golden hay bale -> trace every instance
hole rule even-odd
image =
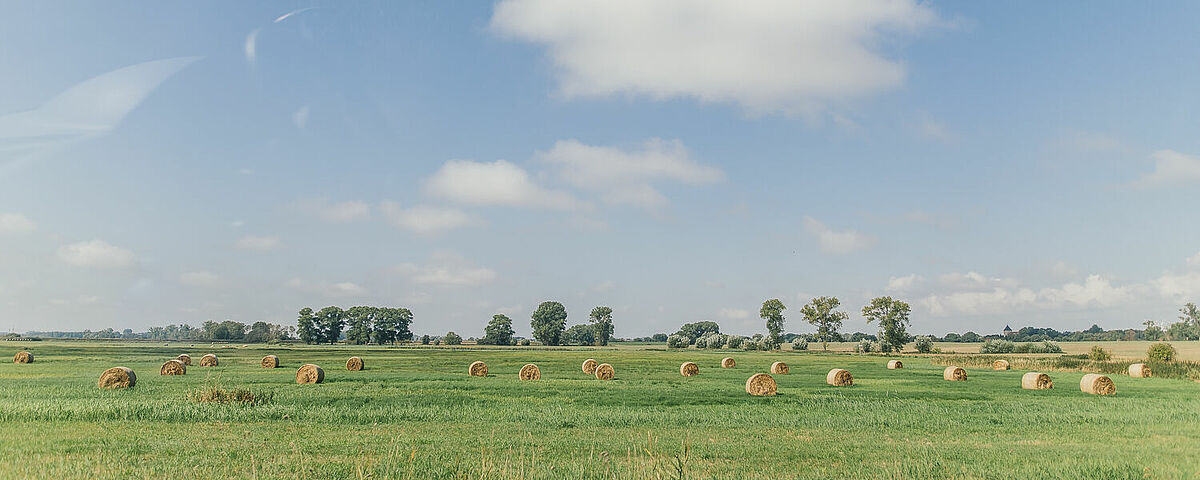
[[[127,388],[133,387],[136,383],[136,376],[133,370],[126,367],[113,367],[103,372],[98,381],[98,387],[104,389]]]
[[[890,360],[887,364],[887,368],[890,369],[902,369],[903,365],[902,361],[898,360]]]
[[[769,369],[772,374],[789,374],[789,367],[783,362],[774,362]]]
[[[218,366],[219,362],[217,357],[212,354],[205,354],[201,359],[198,366],[205,367],[211,367]]]
[[[183,363],[186,366],[191,366],[192,364],[192,360],[189,354],[180,354],[176,359]]]
[[[475,361],[469,365],[469,375],[472,376],[486,377],[488,374],[488,370],[487,366],[484,362],[480,361]]]
[[[364,362],[360,357],[354,356],[348,359],[346,363],[346,369],[350,371],[361,371],[364,367]]]
[[[759,373],[751,376],[747,381],[745,387],[747,393],[754,396],[769,396],[776,395],[777,391],[777,385],[774,379],[768,374]]]
[[[541,378],[540,369],[534,364],[527,364],[522,366],[520,370],[518,375],[520,380],[537,380]]]
[[[14,355],[13,363],[18,364],[24,364],[33,363],[33,356],[30,352],[26,351],[21,351]]]
[[[598,362],[594,359],[589,358],[585,360],[582,364],[582,369],[583,373],[594,376]]]
[[[1128,368],[1128,372],[1129,376],[1133,377],[1144,378],[1152,377],[1153,373],[1150,367],[1144,363],[1137,363],[1131,364]]]
[[[948,381],[963,381],[967,380],[967,372],[963,369],[959,367],[955,366],[948,366],[944,371],[944,379]]]
[[[735,360],[731,357],[724,357],[721,362],[721,368],[732,368],[736,366]]]
[[[693,362],[683,362],[680,367],[680,375],[687,377],[694,376],[699,374],[699,368],[697,364]]]
[[[1010,370],[1010,365],[1008,361],[1003,359],[998,359],[993,362],[993,370]]]
[[[322,383],[324,379],[324,372],[319,366],[312,364],[305,364],[297,370],[296,379],[297,384],[315,384]]]
[[[1110,395],[1115,393],[1115,384],[1108,376],[1097,374],[1087,374],[1082,377],[1080,384],[1081,392],[1100,395]]]
[[[610,380],[614,378],[615,374],[615,370],[613,366],[606,363],[602,363],[597,366],[595,371],[595,375],[597,379],[602,380]]]
[[[262,368],[268,368],[273,369],[279,367],[279,358],[275,355],[267,355],[261,360],[261,364]]]
[[[1041,372],[1029,372],[1022,375],[1021,385],[1023,389],[1032,389],[1036,390],[1053,388],[1053,383],[1049,375]]]
[[[186,367],[183,363],[176,359],[172,359],[165,362],[160,369],[160,375],[186,375]]]
[[[851,373],[844,369],[836,368],[829,371],[826,379],[828,384],[834,386],[849,386],[853,385],[853,379]]]

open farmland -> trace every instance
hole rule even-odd
[[[33,364],[0,366],[0,478],[15,478],[783,478],[1196,478],[1200,463],[1200,384],[1191,381],[1113,375],[1118,393],[1104,398],[1079,391],[1080,372],[1049,372],[1056,388],[1040,391],[1020,389],[1021,370],[998,371],[970,368],[967,382],[942,381],[943,367],[924,358],[906,357],[903,370],[886,370],[886,356],[783,352],[667,351],[659,346],[557,349],[530,348],[228,347],[66,342],[7,343],[12,353],[26,348],[36,356]],[[780,393],[773,397],[751,397],[743,388],[752,373],[767,372],[774,361],[787,362],[791,373],[775,376]],[[184,376],[159,376],[161,363],[181,353],[218,355],[219,367],[190,366]],[[99,373],[116,364],[134,369],[138,377],[135,388],[109,391],[95,388]],[[604,383],[582,373],[580,365],[588,357],[615,366],[615,379]],[[323,385],[295,385],[295,371],[303,363],[319,364],[326,371]],[[202,393],[239,391],[258,404],[199,402]],[[825,374],[836,366],[853,372],[853,387],[826,386]],[[540,366],[542,380],[521,382],[516,371],[527,362]],[[477,359],[487,363],[490,377],[468,377],[467,366]],[[700,375],[684,378],[678,371],[685,360],[698,363]],[[259,363],[265,354],[278,354],[281,368],[264,370]],[[348,372],[344,363],[352,354],[365,360],[365,370]],[[725,355],[738,360],[735,368],[718,368]]]

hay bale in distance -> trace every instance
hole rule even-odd
[[[789,367],[783,362],[774,362],[769,369],[772,374],[789,374]]]
[[[487,366],[484,362],[480,361],[475,361],[469,365],[468,372],[470,376],[474,376],[485,377],[488,375],[488,370]]]
[[[305,364],[297,370],[296,379],[297,384],[318,384],[323,382],[324,378],[324,372],[319,366],[312,364]]]
[[[1053,383],[1049,375],[1041,372],[1029,372],[1022,375],[1021,385],[1023,389],[1031,389],[1036,390],[1053,388]]]
[[[192,364],[192,358],[187,354],[182,354],[175,358],[183,363],[186,366],[191,366]]]
[[[217,357],[213,354],[205,354],[201,359],[198,366],[205,367],[213,367],[218,366],[219,362]]]
[[[724,357],[721,362],[721,368],[732,368],[736,366],[736,361],[731,357]]]
[[[26,364],[33,363],[33,356],[30,352],[26,351],[22,351],[15,354],[13,361],[16,364]]]
[[[680,367],[680,375],[687,377],[694,376],[699,374],[699,368],[697,364],[693,362],[683,362]]]
[[[1152,377],[1152,371],[1150,367],[1144,363],[1137,363],[1131,364],[1128,368],[1128,373],[1130,377],[1145,378]]]
[[[747,381],[745,387],[747,393],[754,396],[772,396],[777,394],[777,385],[774,378],[767,374],[759,373],[751,376]]]
[[[540,370],[536,364],[527,364],[522,366],[518,374],[520,380],[537,380],[541,378]]]
[[[186,375],[186,367],[183,363],[176,359],[172,359],[165,362],[160,369],[160,375]]]
[[[262,368],[266,368],[273,369],[279,367],[279,358],[275,355],[267,355],[261,360],[261,364]]]
[[[955,366],[948,366],[944,371],[944,379],[948,381],[963,381],[967,380],[967,372],[963,369],[959,367]]]
[[[594,359],[589,358],[585,360],[582,364],[582,369],[583,373],[590,375],[594,375],[597,367],[599,363]]]
[[[615,374],[615,370],[613,366],[606,363],[602,363],[597,366],[595,371],[595,375],[598,380],[610,380],[614,378]]]
[[[993,362],[993,370],[1001,371],[1002,370],[1010,370],[1010,363],[1006,360],[1002,359],[998,359]]]
[[[354,356],[348,359],[346,363],[346,369],[350,371],[361,371],[364,367],[364,362],[360,357]]]
[[[889,360],[887,364],[887,368],[890,369],[902,369],[903,365],[902,361],[898,360]]]
[[[1115,393],[1115,384],[1108,376],[1097,374],[1087,374],[1082,377],[1080,384],[1081,391],[1085,393],[1100,395],[1110,395]]]
[[[844,369],[836,368],[829,371],[826,378],[827,384],[834,386],[849,386],[853,385],[853,379],[851,373]]]
[[[113,367],[103,372],[98,381],[98,387],[104,389],[130,388],[136,385],[136,376],[131,368],[123,367]]]

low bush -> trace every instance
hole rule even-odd
[[[855,352],[860,353],[869,353],[875,351],[875,347],[874,342],[870,340],[866,339],[861,339],[855,347]]]
[[[1093,345],[1089,351],[1087,355],[1088,359],[1094,361],[1106,361],[1111,360],[1112,356],[1110,352],[1107,351],[1098,345]]]
[[[932,353],[934,346],[933,336],[917,336],[914,341],[916,350],[920,353]]]
[[[725,347],[729,349],[737,349],[742,348],[745,338],[737,335],[729,335],[726,343]]]
[[[1175,360],[1177,356],[1177,351],[1170,343],[1155,343],[1150,346],[1147,352],[1148,359],[1153,362],[1171,362]],[[1158,369],[1154,369],[1153,372],[1158,373]]]
[[[792,349],[800,351],[808,349],[809,343],[807,339],[802,337],[796,337],[792,342]]]
[[[690,338],[686,336],[682,335],[672,335],[667,338],[667,348],[686,348],[692,343]]]
[[[1015,349],[1015,345],[1013,342],[1006,340],[999,339],[995,340],[988,340],[983,343],[980,348],[980,353],[987,354],[995,354],[1014,353]]]
[[[451,331],[446,334],[443,338],[444,343],[447,345],[462,345],[462,337],[455,333],[456,332]]]
[[[528,339],[521,339],[519,343],[520,346],[527,346],[531,345],[531,341]]]

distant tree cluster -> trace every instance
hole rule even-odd
[[[346,342],[354,344],[364,344],[372,342],[383,344],[412,340],[413,336],[410,327],[414,315],[406,308],[358,306],[344,310],[335,306],[328,306],[316,312],[307,307],[300,310],[297,322],[297,334],[302,342],[309,344],[334,343],[341,339],[344,327]]]
[[[264,343],[288,340],[295,338],[295,328],[259,321],[249,325],[238,321],[226,320],[221,322],[205,321],[199,329],[186,324],[150,327],[146,332],[133,332],[130,328],[119,331],[109,328],[96,331],[86,330],[75,332],[64,331],[42,332],[35,331],[26,333],[30,336],[51,338],[94,339],[134,339],[157,340],[175,340],[230,341],[248,343]]]

